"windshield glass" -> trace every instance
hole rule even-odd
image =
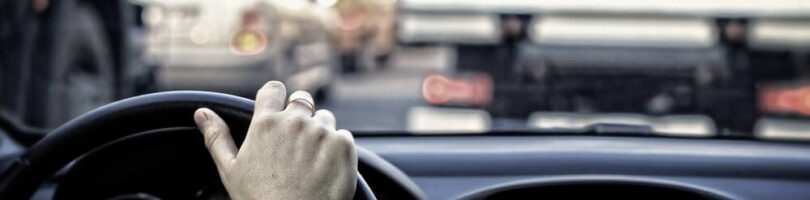
[[[2,75],[3,114],[34,127],[50,129],[82,113],[115,100],[147,93],[177,90],[201,90],[233,94],[253,99],[257,89],[268,80],[282,80],[290,93],[301,89],[315,95],[317,108],[333,110],[338,120],[338,126],[362,134],[404,133],[415,134],[480,133],[514,131],[525,133],[562,132],[634,133],[697,137],[730,136],[810,139],[807,121],[810,111],[810,2],[790,0],[712,1],[690,0],[560,1],[538,0],[255,0],[249,1],[129,0],[126,16],[110,20],[108,14],[79,8],[70,27],[40,25],[36,27],[21,26],[3,33],[4,59]],[[34,3],[33,11],[16,13],[34,15],[42,5]],[[24,23],[6,17],[3,25]]]

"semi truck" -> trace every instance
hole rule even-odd
[[[454,67],[450,73],[428,76],[423,83],[423,95],[428,103],[439,106],[470,107],[485,109],[492,115],[519,118],[534,116],[557,116],[548,113],[571,113],[599,115],[606,113],[634,113],[646,116],[632,120],[652,124],[672,115],[701,116],[694,119],[706,119],[700,126],[709,125],[710,135],[743,135],[765,130],[763,123],[777,119],[802,119],[806,115],[805,89],[809,62],[807,49],[810,45],[810,5],[793,1],[769,1],[765,3],[738,3],[723,1],[629,1],[615,2],[567,1],[563,3],[551,1],[472,1],[462,6],[451,6],[444,1],[405,0],[400,5],[399,41],[408,44],[441,44],[455,48]],[[576,117],[596,121],[602,117]],[[675,3],[684,6],[667,6]]]

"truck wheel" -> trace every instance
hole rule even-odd
[[[378,69],[385,69],[390,68],[391,62],[390,64],[392,54],[394,54],[392,52],[388,52],[381,55],[376,55],[375,58],[375,63]]]
[[[108,42],[97,14],[87,6],[79,4],[65,14],[70,21],[64,24],[62,35],[54,39],[54,58],[48,73],[47,91],[44,97],[46,104],[45,127],[50,128],[55,127],[79,115],[112,101],[115,93],[113,63]]]
[[[341,71],[344,73],[354,73],[358,71],[359,69],[359,64],[358,53],[356,52],[344,52],[340,54],[341,67]]]
[[[331,93],[331,84],[328,84],[324,86],[316,90],[316,91],[313,95],[314,100],[321,103],[326,102],[329,100]]]

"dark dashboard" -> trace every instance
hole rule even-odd
[[[746,140],[611,136],[519,136],[456,135],[452,136],[357,136],[356,141],[360,157],[365,157],[360,166],[360,171],[379,199],[530,199],[542,197],[554,199],[612,198],[631,199],[806,199],[810,196],[810,144]],[[108,194],[139,195],[155,195],[172,199],[202,198],[207,199],[222,199],[224,194],[203,147],[198,146],[197,133],[191,128],[180,128],[158,134],[143,133],[117,141],[115,145],[108,145],[95,150],[59,172],[56,177],[42,185],[33,199],[46,199]],[[166,140],[179,141],[172,144],[161,142]]]
[[[602,195],[621,195],[613,197],[638,198],[652,192],[658,194],[657,198],[676,198],[685,196],[663,196],[669,192],[685,192],[701,199],[764,199],[810,199],[810,146],[805,144],[739,140],[585,136],[456,136],[382,137],[357,137],[357,144],[374,152],[400,169],[414,181],[429,199],[480,199],[502,197],[510,192],[518,192],[522,196],[534,194],[563,198],[579,197],[585,191],[594,192],[582,197],[598,197]],[[632,191],[622,194],[604,190],[600,192],[599,187],[607,187],[617,191]],[[561,195],[547,190],[563,191]],[[564,191],[579,191],[565,194]],[[665,192],[657,189],[669,189]],[[562,189],[557,186],[568,186]]]

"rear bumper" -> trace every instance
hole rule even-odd
[[[255,55],[239,55],[231,53],[229,48],[222,47],[210,48],[188,47],[174,47],[172,48],[162,48],[151,52],[152,57],[160,66],[156,72],[157,87],[161,90],[204,90],[250,96],[266,81],[280,79],[283,71],[277,68],[273,61],[275,59],[270,52],[265,52]]]
[[[577,113],[555,112],[535,112],[530,115],[527,123],[530,127],[534,127],[544,129],[559,129],[577,131],[585,131],[591,126],[602,124],[617,124],[637,126],[648,128],[655,134],[678,136],[703,137],[709,137],[717,135],[715,125],[711,118],[703,115],[682,115],[660,116],[651,116],[638,114],[624,113]]]
[[[427,14],[423,13],[405,13],[400,16],[397,32],[398,40],[402,43],[406,44],[421,43],[442,43],[465,44],[497,44],[501,39],[501,26],[499,17],[495,14],[482,13],[468,14],[434,13]]]
[[[513,46],[516,57],[508,59],[514,64],[473,66],[476,62],[458,66],[460,71],[478,71],[488,73],[493,77],[495,84],[492,104],[487,107],[494,116],[525,117],[532,111],[601,112],[619,112],[642,113],[658,115],[665,114],[702,114],[710,116],[723,128],[730,128],[734,130],[750,130],[756,116],[755,96],[750,73],[745,66],[737,66],[727,60],[724,49],[718,48],[672,48],[650,47],[610,47],[538,44],[526,42]],[[493,57],[494,53],[480,56],[465,55],[471,57]],[[461,62],[467,58],[459,58]]]
[[[219,68],[224,67],[236,67],[256,65],[263,62],[267,62],[273,58],[273,51],[278,51],[274,49],[267,49],[261,53],[253,55],[239,55],[232,52],[229,48],[224,46],[220,47],[211,47],[187,46],[185,47],[168,47],[152,48],[147,50],[147,59],[161,64],[161,66],[169,68],[178,67],[186,67],[190,66],[201,67]]]
[[[670,48],[640,47],[636,48],[618,47],[579,46],[559,45],[543,45],[531,43],[518,45],[517,55],[518,69],[539,73],[543,72],[555,74],[533,74],[537,76],[568,75],[574,76],[591,74],[606,75],[637,75],[663,77],[684,77],[697,80],[696,70],[705,70],[707,77],[699,77],[718,80],[730,78],[730,64],[726,60],[724,50],[720,48]]]
[[[183,65],[163,66],[158,69],[157,74],[157,79],[159,90],[201,90],[228,93],[244,96],[252,96],[256,89],[260,88],[264,82],[271,80],[279,80],[281,77],[274,69],[271,63],[253,63],[249,65],[237,66],[213,66],[209,65],[204,67],[189,65]]]
[[[288,91],[303,90],[313,93],[330,83],[334,73],[331,66],[325,64],[313,66],[302,70],[298,69],[288,69],[277,72],[271,63],[267,65],[257,65],[237,67],[179,67],[161,68],[158,73],[157,78],[160,90],[200,90],[211,91],[234,94],[247,97],[252,98],[257,90],[267,81],[276,80],[282,81],[286,84]]]

